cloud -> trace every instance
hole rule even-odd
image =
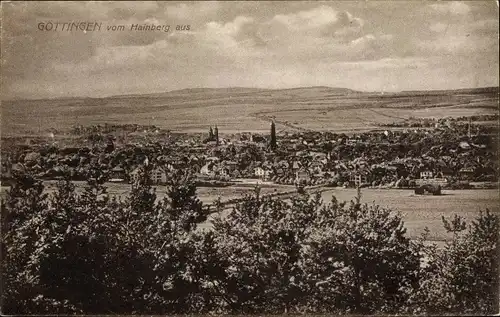
[[[234,20],[226,23],[222,23],[213,21],[206,24],[204,29],[196,33],[197,43],[194,44],[204,50],[209,50],[211,54],[224,56],[230,60],[234,60],[240,58],[247,58],[251,55],[258,54],[257,47],[264,45],[264,42],[260,36],[259,31],[259,26],[253,18],[244,16],[237,16]]]
[[[202,17],[211,16],[209,17],[215,16],[218,11],[220,7],[219,3],[215,1],[201,1],[197,2],[187,3],[185,2],[173,4],[169,4],[165,6],[164,10],[169,18],[177,20],[185,21],[202,18]]]
[[[216,35],[220,35],[224,36],[226,35],[234,37],[240,34],[244,25],[249,24],[254,22],[253,18],[242,16],[237,16],[233,21],[229,22],[223,24],[218,22],[208,22],[207,26],[209,33],[212,33]]]
[[[158,91],[189,87],[238,86],[285,87],[303,85],[334,85],[360,89],[407,86],[416,89],[433,85],[457,85],[495,82],[491,67],[498,65],[498,17],[495,10],[484,3],[411,3],[411,15],[407,6],[396,3],[302,2],[255,2],[236,4],[229,2],[119,2],[19,2],[4,4],[2,50],[3,92],[7,95],[90,95]],[[119,32],[40,32],[36,26],[38,22],[49,20],[99,21],[106,25],[125,25],[128,30]],[[170,32],[134,32],[127,28],[134,23],[170,24]],[[190,24],[190,31],[175,31],[175,24]]]
[[[359,31],[364,23],[362,19],[354,17],[352,14],[346,11],[338,11],[329,6],[324,5],[308,10],[300,11],[296,13],[286,14],[279,14],[273,17],[271,21],[271,25],[281,24],[282,25],[292,32],[305,33],[311,35],[317,34],[323,36],[344,36],[353,31]]]
[[[100,10],[106,13],[107,18],[118,20],[127,20],[134,17],[138,19],[143,19],[148,17],[160,11],[161,7],[159,7],[158,2],[151,1],[143,2],[131,2],[119,1],[115,2],[111,1],[109,2],[104,2],[100,3]]]
[[[332,8],[328,6],[322,6],[306,11],[298,11],[300,12],[285,15],[281,14],[277,15],[272,19],[288,27],[289,29],[297,31],[298,30],[316,29],[332,24],[336,23],[338,21],[337,12]]]
[[[421,58],[384,58],[377,60],[364,61],[348,62],[339,62],[337,66],[348,69],[352,69],[377,70],[395,70],[404,68],[413,69],[429,66],[425,59]]]
[[[470,26],[471,28],[471,32],[477,35],[486,36],[496,36],[498,39],[499,29],[499,20],[497,19],[485,19],[483,20],[478,20],[473,22]]]
[[[464,2],[454,1],[449,1],[451,2],[442,3],[438,3],[429,5],[429,7],[433,9],[436,12],[441,14],[445,14],[461,16],[469,14],[471,11],[470,7],[465,3]]]
[[[449,24],[446,24],[441,22],[437,22],[430,25],[429,28],[430,30],[436,33],[441,33],[447,31],[449,27]]]
[[[483,19],[481,20],[464,20],[460,23],[451,22],[451,23],[436,22],[429,25],[429,30],[433,32],[427,37],[414,39],[413,42],[416,43],[416,48],[420,54],[429,55],[438,55],[443,54],[459,56],[464,55],[474,55],[478,52],[494,52],[494,46],[498,46],[498,20],[490,19]]]

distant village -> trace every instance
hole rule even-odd
[[[495,186],[498,179],[498,167],[495,128],[478,123],[485,118],[470,118],[414,120],[411,124],[394,124],[399,128],[347,135],[329,132],[287,131],[276,132],[276,123],[270,122],[269,133],[224,133],[216,126],[207,128],[207,133],[191,134],[174,133],[152,126],[124,125],[104,125],[85,127],[76,127],[70,132],[72,145],[64,145],[54,140],[57,131],[49,133],[51,137],[9,147],[2,146],[2,181],[6,181],[16,172],[28,172],[42,179],[58,179],[66,175],[75,180],[86,180],[91,168],[98,168],[106,173],[109,181],[129,183],[134,179],[139,166],[146,164],[151,167],[151,182],[160,185],[169,183],[169,174],[181,169],[189,171],[202,186],[225,186],[243,180],[252,180],[256,182],[307,186],[316,185],[354,187],[405,188],[432,183],[447,188],[471,188],[477,182],[484,186]]]

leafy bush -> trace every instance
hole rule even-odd
[[[140,312],[153,313],[190,311],[189,297],[195,295],[197,289],[191,276],[194,271],[190,256],[195,253],[195,242],[197,238],[193,234],[194,222],[205,220],[204,207],[194,196],[194,190],[191,182],[185,181],[170,188],[166,199],[155,204],[156,196],[149,184],[148,170],[143,170],[125,201],[109,198],[102,184],[103,178],[94,174],[81,195],[77,195],[73,184],[67,180],[60,182],[56,191],[51,195],[43,194],[43,184],[27,177],[16,182],[8,194],[4,205],[3,252],[6,265],[3,266],[4,287],[3,312],[18,314],[39,313],[123,313]]]
[[[80,194],[68,179],[62,180],[54,193],[46,194],[42,183],[29,176],[17,176],[2,205],[2,311],[9,314],[52,313],[128,314],[209,313],[266,314],[289,313],[382,314],[491,314],[498,311],[498,241],[499,217],[487,210],[468,226],[459,216],[443,223],[454,237],[442,250],[427,243],[425,235],[415,241],[407,237],[401,215],[375,205],[360,204],[360,195],[350,203],[339,202],[334,198],[325,206],[319,194],[311,196],[304,192],[288,202],[270,196],[262,196],[257,188],[255,194],[247,196],[226,217],[213,220],[213,230],[199,230],[196,225],[207,220],[208,209],[197,199],[194,179],[183,173],[174,173],[165,199],[159,201],[149,181],[149,167],[141,168],[128,196],[120,200],[109,196],[103,183],[106,178],[98,169],[91,169],[87,185]]]
[[[428,254],[430,265],[426,268],[420,283],[423,291],[419,293],[420,309],[427,313],[465,314],[490,315],[498,312],[499,271],[498,266],[499,261],[498,234],[500,227],[499,217],[487,210],[468,226],[462,218],[457,216],[451,221],[443,219],[445,229],[449,232],[453,232],[454,238],[440,251],[434,250]]]
[[[324,207],[319,195],[311,198],[307,194],[292,199],[291,203],[256,196],[249,197],[223,220],[217,220],[214,225],[214,233],[218,242],[219,258],[226,263],[228,273],[220,283],[226,283],[225,296],[232,299],[226,308],[232,313],[246,313],[318,312],[355,313],[393,312],[405,303],[413,287],[418,285],[417,275],[420,263],[419,251],[404,234],[405,230],[400,216],[374,206],[361,205],[357,202],[339,204],[335,199],[328,205]]]

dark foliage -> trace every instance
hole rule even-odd
[[[469,226],[459,217],[444,223],[446,229],[454,234],[454,238],[442,250],[421,240],[409,240],[401,216],[389,210],[360,203],[360,197],[349,203],[340,203],[334,198],[326,206],[318,196],[299,195],[288,202],[261,196],[258,189],[239,204],[225,218],[215,219],[213,229],[201,230],[197,225],[207,219],[207,210],[196,197],[196,188],[188,173],[173,174],[166,199],[159,201],[149,182],[149,167],[143,166],[129,194],[122,200],[109,196],[103,184],[105,178],[98,169],[94,170],[83,193],[77,193],[73,184],[67,179],[62,180],[53,194],[46,194],[42,183],[28,176],[18,174],[2,206],[2,312],[9,314],[64,314],[79,313],[102,314],[165,314],[188,313],[279,314],[283,313],[386,314],[490,314],[498,311],[498,245],[499,217],[486,210]]]

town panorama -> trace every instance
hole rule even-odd
[[[491,1],[397,2],[338,1],[334,2],[22,2],[2,4],[2,44],[1,171],[1,312],[10,315],[63,314],[187,314],[490,315],[499,313],[499,152],[498,6]]]

